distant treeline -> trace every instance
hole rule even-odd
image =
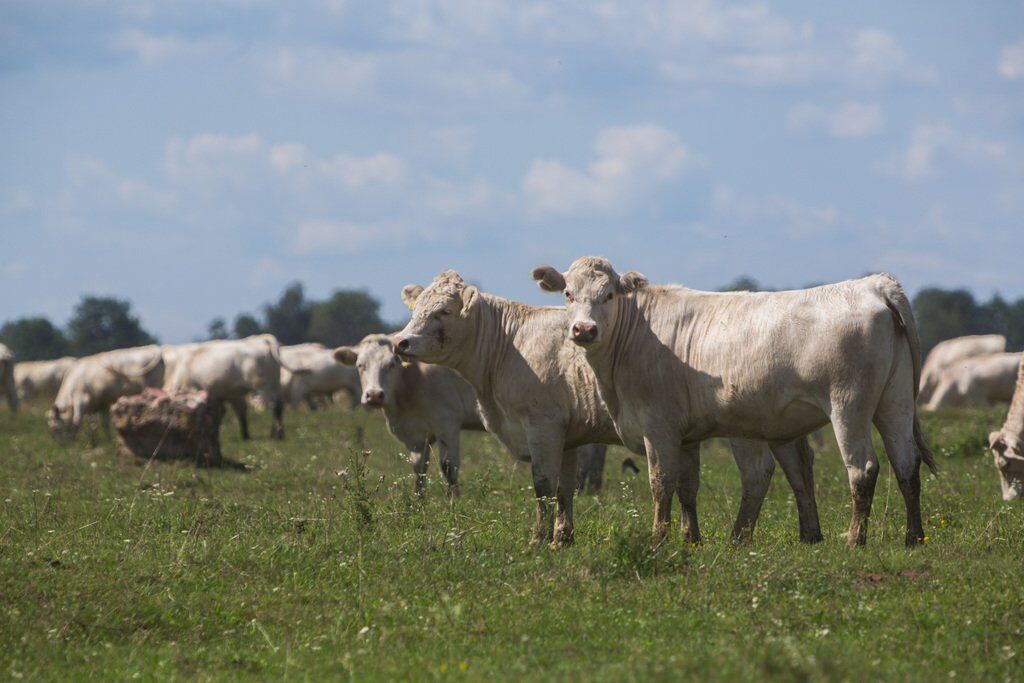
[[[355,343],[370,333],[398,330],[402,325],[386,322],[380,316],[380,302],[364,290],[337,290],[324,300],[307,299],[302,283],[296,282],[287,286],[278,299],[261,307],[259,315],[239,313],[229,323],[227,318],[219,317],[210,322],[205,339],[241,338],[265,332],[273,333],[283,345],[318,341],[330,347]],[[7,321],[0,329],[0,341],[10,347],[19,360],[41,360],[69,355],[82,356],[113,349],[156,343],[156,338],[144,329],[133,312],[129,301],[110,297],[83,296],[63,330],[43,317],[30,317]],[[978,302],[968,290],[947,290],[933,287],[921,290],[913,299],[924,354],[943,339],[972,334],[997,333],[1005,335],[1010,350],[1024,349],[1024,298],[1009,302],[996,295],[986,302]],[[743,276],[720,291],[770,291],[751,278]]]

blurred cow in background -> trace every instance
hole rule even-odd
[[[69,356],[58,359],[50,360],[17,362],[14,368],[14,379],[17,389],[19,399],[24,402],[41,396],[52,397],[58,392],[64,377],[77,359],[74,357]]]
[[[998,403],[1008,403],[1013,399],[1021,353],[995,353],[962,359],[958,361],[944,370],[929,402],[923,408],[927,410],[936,410],[946,408],[958,408],[981,407]]]
[[[332,401],[335,394],[339,392],[346,392],[350,407],[357,405],[362,392],[358,370],[336,362],[333,351],[318,342],[280,347],[280,353],[283,365],[281,371],[281,383],[284,399],[288,405],[294,407],[304,403],[313,411],[322,403]],[[288,368],[301,368],[303,372],[296,374]]]
[[[960,361],[975,357],[1005,352],[1006,338],[1002,335],[992,334],[957,337],[940,342],[929,352],[922,366],[918,402],[922,406],[928,405],[932,400],[934,393],[938,387],[946,370]]]
[[[1018,369],[1015,389],[1006,420],[1001,430],[991,433],[989,439],[990,447],[993,453],[996,466],[1000,474],[1003,500],[1014,500],[1024,497],[1024,355],[1022,355]]]

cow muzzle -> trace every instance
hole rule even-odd
[[[570,334],[572,341],[578,344],[588,344],[597,340],[598,336],[598,328],[596,324],[591,322],[584,322],[581,321],[573,323],[571,327]]]
[[[384,405],[384,392],[379,389],[367,389],[363,395],[362,403],[367,406],[378,407]]]
[[[403,355],[410,355],[412,350],[411,340],[401,335],[395,335],[392,340],[393,347],[396,353]]]

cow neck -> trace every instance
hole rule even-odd
[[[516,314],[523,306],[514,302],[484,293],[479,293],[471,313],[474,332],[471,342],[458,350],[462,353],[452,354],[449,366],[455,370],[473,386],[479,396],[489,396],[502,360],[519,326],[519,318]]]
[[[422,367],[418,361],[413,361],[400,366],[393,391],[394,404],[397,409],[404,409],[415,403],[417,391],[422,377]]]
[[[1006,420],[1002,429],[1015,435],[1022,441],[1024,441],[1024,355],[1022,355],[1015,388],[1011,403]]]
[[[635,343],[639,337],[638,332],[646,322],[638,304],[636,294],[618,296],[614,300],[616,307],[616,324],[610,334],[611,338],[597,348],[586,350],[586,357],[597,377],[612,389],[616,387],[616,374],[621,373],[630,373],[632,362],[638,362],[641,356],[636,353]]]

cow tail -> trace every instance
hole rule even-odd
[[[908,342],[913,368],[914,397],[917,398],[919,392],[922,362],[919,336],[911,304],[900,284],[890,275],[884,273],[880,275],[884,280],[880,292],[893,317],[897,330],[904,333]],[[938,467],[932,452],[926,443],[917,413],[915,400],[915,413],[913,419],[913,435],[917,449],[922,460],[934,474],[938,474]]]

